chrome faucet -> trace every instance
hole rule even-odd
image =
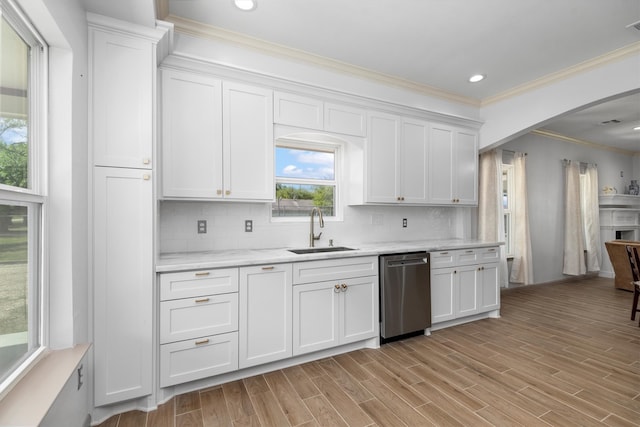
[[[315,207],[311,210],[310,217],[310,235],[309,239],[310,247],[314,247],[314,241],[319,240],[322,233],[321,231],[317,236],[314,233],[314,214],[317,213],[318,215],[320,228],[324,228],[324,223],[322,211],[319,208]]]

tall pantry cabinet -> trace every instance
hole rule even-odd
[[[154,156],[157,50],[166,30],[142,27],[94,14],[88,14],[89,30],[89,118],[90,159],[92,171],[91,223],[93,368],[94,402],[95,407],[151,395],[153,387],[153,362],[154,206]]]

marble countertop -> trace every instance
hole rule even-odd
[[[301,248],[242,249],[195,252],[163,253],[159,255],[156,265],[156,272],[172,272],[189,270],[258,265],[341,258],[411,252],[416,251],[426,251],[430,252],[448,250],[496,246],[503,244],[499,242],[489,242],[477,240],[453,239],[445,240],[428,240],[397,242],[383,242],[360,244],[348,244],[342,245],[356,250],[303,254],[296,254],[289,251],[289,249],[305,249]]]

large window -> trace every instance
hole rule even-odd
[[[41,347],[42,295],[42,217],[44,206],[42,175],[43,142],[39,130],[43,123],[41,113],[44,109],[42,88],[44,80],[45,54],[44,44],[40,40],[19,11],[10,0],[0,0],[0,392],[12,381],[20,370]]]
[[[276,200],[272,205],[272,218],[308,217],[313,207],[318,207],[326,218],[338,217],[338,181],[336,164],[338,164],[339,156],[338,146],[327,144],[308,144],[280,141],[276,146]]]

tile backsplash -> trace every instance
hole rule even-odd
[[[160,201],[159,206],[159,248],[161,253],[176,252],[193,252],[232,249],[249,249],[309,246],[309,217],[294,222],[272,221],[270,217],[271,205],[266,203],[209,202],[181,201]],[[321,238],[315,246],[328,246],[331,238],[335,246],[354,245],[362,243],[458,238],[467,238],[472,208],[450,207],[350,206],[346,206],[342,221],[325,220],[325,228],[319,228],[317,217],[315,221],[315,233],[323,232]],[[198,234],[198,220],[207,221],[207,233]],[[253,232],[245,232],[245,220],[253,220]],[[402,224],[406,217],[408,226],[403,229]]]

